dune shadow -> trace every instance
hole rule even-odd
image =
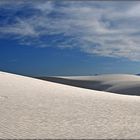
[[[140,96],[140,86],[138,87],[128,87],[126,90],[126,88],[115,90],[105,90],[108,92],[117,93],[118,94],[129,95]]]

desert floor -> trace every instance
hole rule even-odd
[[[54,82],[46,81],[8,73],[0,72],[0,138],[37,138],[42,138],[73,139],[86,139],[90,138],[95,139],[100,138],[107,139],[112,138],[116,139],[131,138],[140,139],[140,96],[134,96],[132,92],[137,92],[137,94],[140,92],[139,89],[140,78],[138,76],[126,75],[120,75],[116,76],[116,80],[112,79],[112,76],[104,76],[100,77],[98,76],[96,80],[92,76],[91,81],[98,81],[99,83],[97,87],[107,85],[111,85],[111,87],[105,88],[104,91],[98,91],[93,89],[89,89],[62,84]],[[89,81],[90,78],[81,77],[80,76],[78,80],[77,77],[62,77],[65,79],[70,79],[82,81]],[[121,93],[117,94],[116,90],[120,91],[121,89]],[[128,83],[124,82],[121,83],[121,81],[126,81],[127,78]],[[111,93],[114,89],[116,93]],[[125,91],[124,95],[122,91]],[[128,90],[128,95],[126,92]]]

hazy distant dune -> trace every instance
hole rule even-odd
[[[140,76],[135,75],[121,74],[107,74],[107,75],[89,76],[77,76],[59,77],[43,77],[39,79],[41,79],[48,80],[54,82],[70,85],[84,88],[98,90],[102,91],[106,91],[116,93],[130,95],[140,95]]]

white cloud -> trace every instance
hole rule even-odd
[[[1,27],[0,26],[0,31],[1,35],[9,35],[13,36],[17,39],[18,38],[20,43],[28,45],[35,44],[39,47],[45,47],[52,46],[66,48],[72,47],[72,48],[76,47],[83,51],[87,53],[94,54],[102,56],[129,58],[127,59],[138,61],[140,58],[140,28],[139,9],[140,5],[139,2],[113,2],[92,2],[94,1],[82,2],[79,1],[75,2],[69,2],[67,1],[59,3],[59,7],[55,2],[47,1],[34,2],[20,1],[16,7],[20,12],[20,7],[24,7],[25,11],[21,11],[24,13],[26,11],[26,7],[30,8],[30,10],[36,10],[36,12],[33,12],[31,16],[26,17],[21,17],[15,16],[11,17],[16,19],[14,23],[7,24]],[[7,8],[9,3],[9,5],[13,11],[12,6],[10,0],[4,3],[0,2],[0,8]],[[50,42],[50,37],[48,40],[48,36],[52,37]],[[59,36],[63,36],[64,40]]]
[[[9,25],[5,27],[1,27],[0,30],[1,30],[3,34],[15,35],[23,37],[37,37],[38,35],[38,33],[37,33],[32,25],[32,24],[29,23],[24,21],[25,20],[17,19],[17,23],[12,25]]]
[[[35,4],[34,6],[35,8],[40,10],[45,13],[50,13],[53,9],[53,3],[50,1],[46,1],[44,2],[39,4]]]
[[[132,8],[128,11],[127,15],[129,16],[136,17],[140,17],[140,3],[134,6],[132,6]]]

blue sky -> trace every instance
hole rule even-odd
[[[25,75],[34,76],[67,75],[89,75],[111,73],[140,73],[140,7],[140,1],[129,2],[131,1],[105,1],[101,2],[93,1],[62,1],[32,0],[0,0],[0,70]]]

